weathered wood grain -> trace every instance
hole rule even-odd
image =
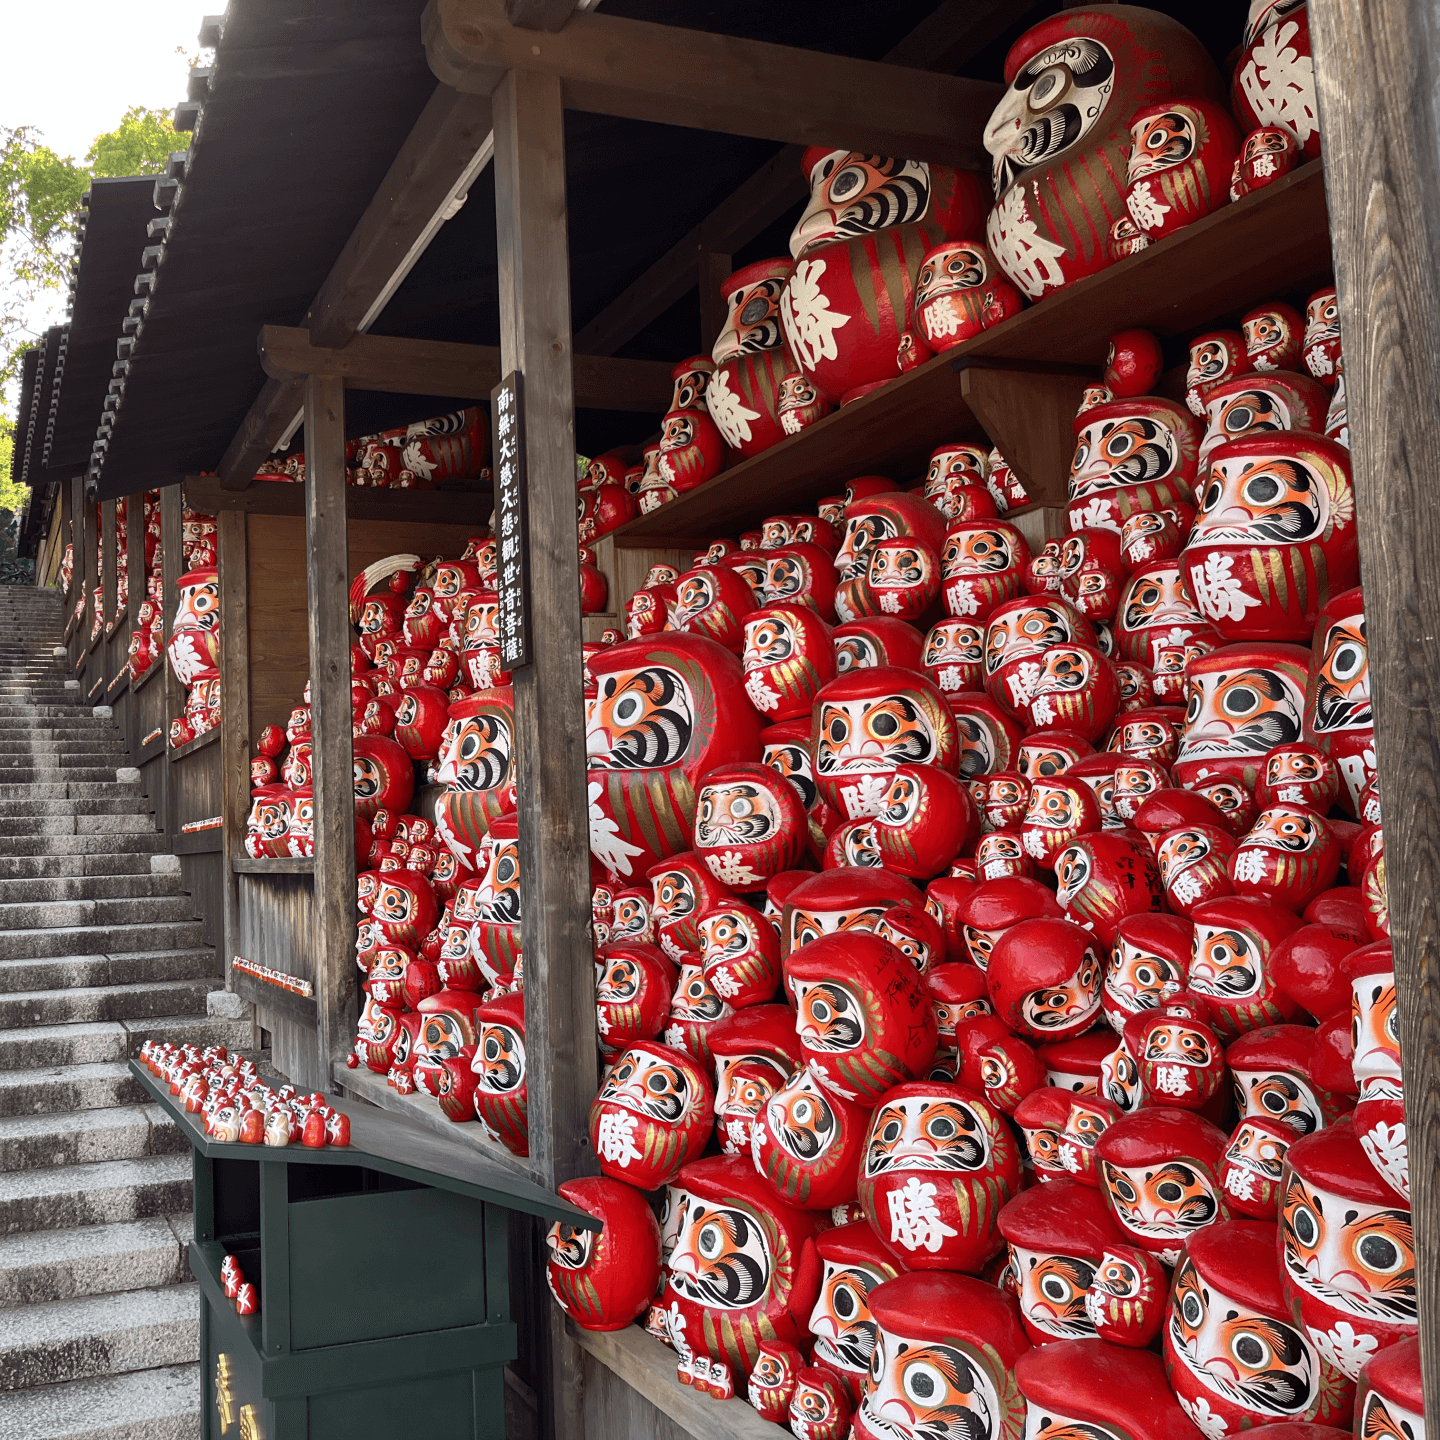
[[[1380,782],[1383,795],[1389,910],[1395,963],[1412,1197],[1421,1351],[1428,1428],[1440,1427],[1440,1288],[1434,1281],[1440,1254],[1440,1197],[1433,1183],[1440,1165],[1440,567],[1440,510],[1434,469],[1440,450],[1440,369],[1432,362],[1440,320],[1440,279],[1435,267],[1435,237],[1440,231],[1440,100],[1434,81],[1440,50],[1433,6],[1417,0],[1313,0],[1310,9],[1341,322]]]
[[[233,957],[239,947],[239,899],[236,879],[230,866],[233,859],[244,855],[244,840],[250,801],[250,702],[249,601],[246,517],[240,512],[227,511],[217,514],[217,547],[221,617],[221,695],[224,718],[221,742],[221,794],[223,874],[223,952],[221,957],[228,983]]]
[[[353,636],[348,614],[348,542],[345,510],[344,383],[333,377],[312,377],[306,381],[307,508],[306,537],[314,813],[314,859],[313,957],[318,1019],[318,1060],[322,1076],[352,1046],[358,1010],[354,948],[356,903],[352,726],[350,688],[350,647]]]

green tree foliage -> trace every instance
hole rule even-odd
[[[96,137],[83,163],[61,156],[42,143],[34,126],[0,127],[0,407],[7,403],[25,351],[40,338],[35,316],[45,307],[56,312],[73,253],[72,235],[81,200],[93,178],[160,173],[170,153],[188,146],[190,136],[176,132],[166,111],[131,106],[115,129]]]

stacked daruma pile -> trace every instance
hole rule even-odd
[[[1409,1194],[1364,629],[1333,289],[1298,309],[1279,299],[1194,339],[1186,402],[1153,392],[1163,366],[1155,337],[1124,331],[1077,418],[1066,535],[1033,548],[1004,508],[1019,501],[1001,457],[958,436],[917,483],[865,475],[809,516],[775,515],[754,533],[718,540],[682,574],[658,569],[627,607],[627,640],[586,657],[591,851],[607,872],[593,899],[604,1076],[590,1119],[601,1177],[561,1188],[608,1223],[601,1237],[552,1231],[551,1291],[582,1326],[645,1324],[679,1353],[681,1382],[750,1401],[803,1436],[1020,1436],[1057,1424],[1138,1437],[1219,1436],[1256,1425],[1417,1425],[1420,1405]],[[998,200],[983,241],[951,231],[906,249],[938,167],[815,152],[810,206],[785,261],[744,276],[704,391],[707,414],[734,449],[741,420],[769,444],[758,381],[724,370],[757,324],[752,351],[796,370],[825,402],[840,403],[1019,307],[1080,278],[1275,177],[1316,144],[1303,7],[1255,5],[1236,73],[1234,121],[1201,47],[1165,17],[1122,7],[1064,12],[1017,42],[989,134]],[[703,361],[677,371],[677,403],[632,489],[642,510],[681,493],[664,457],[705,437],[692,400]],[[860,244],[886,256],[897,335],[845,300]],[[523,1013],[496,1030],[496,1076],[523,1092]],[[624,473],[588,487],[581,515],[623,510]],[[1078,160],[1102,160],[1110,179],[1077,189]],[[477,1110],[493,1080],[477,1049]],[[1272,94],[1281,55],[1297,86]]]

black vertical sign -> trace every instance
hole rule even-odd
[[[531,664],[528,558],[528,512],[523,415],[523,389],[521,373],[512,371],[491,393],[495,495],[495,519],[498,565],[498,615],[501,669],[512,670]]]

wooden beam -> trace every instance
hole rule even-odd
[[[501,349],[494,347],[394,337],[356,334],[341,348],[323,348],[313,342],[308,332],[300,328],[263,326],[258,341],[261,364],[272,379],[284,382],[302,380],[307,375],[335,376],[351,389],[486,399],[501,377]],[[668,407],[672,391],[671,366],[662,362],[625,360],[608,357],[575,356],[573,384],[576,406],[662,414]]]
[[[622,117],[807,145],[824,145],[945,162],[973,169],[989,168],[982,128],[1003,92],[1001,85],[808,50],[590,12],[576,13],[562,31],[541,41],[535,31],[518,29],[506,19],[503,0],[429,0],[422,22],[422,33],[433,73],[457,89],[491,94],[498,73],[517,65],[560,82],[565,107]]]
[[[354,952],[356,916],[354,810],[350,649],[353,638],[348,609],[348,530],[345,511],[344,388],[338,377],[312,376],[305,383],[306,465],[306,527],[314,824],[313,958],[318,1020],[319,1073],[322,1085],[352,1046],[357,1015]]]
[[[687,293],[694,281],[697,259],[706,249],[733,255],[806,198],[808,186],[801,169],[802,146],[790,145],[781,150],[580,330],[575,338],[577,352],[609,356]],[[882,58],[888,63],[941,72],[949,71],[996,39],[1008,26],[1037,6],[1039,0],[947,0]]]
[[[728,306],[723,292],[726,282],[733,272],[732,256],[728,253],[705,250],[698,256],[697,277],[701,323],[700,350],[709,354],[725,325],[728,314]]]
[[[440,84],[417,120],[302,321],[317,345],[340,346],[356,333],[376,299],[445,206],[456,197],[457,184],[489,139],[491,128],[489,96],[465,94]]]
[[[100,664],[106,683],[97,703],[107,703],[105,697],[113,674],[110,667],[111,650],[107,636],[107,618],[113,614],[117,596],[117,583],[118,571],[117,530],[114,499],[100,502],[98,508],[100,527],[100,581],[103,591],[103,604],[101,608],[101,621]]]
[[[284,382],[267,379],[221,459],[218,470],[223,488],[237,490],[247,487],[287,430],[304,401],[303,381]]]
[[[425,107],[301,322],[321,345],[341,346],[357,331],[409,263],[413,263],[443,219],[444,210],[470,181],[489,144],[489,96],[461,93],[441,84]],[[217,468],[226,489],[245,489],[287,430],[304,403],[303,383],[266,381]]]
[[[1434,457],[1440,447],[1440,370],[1428,361],[1440,323],[1440,279],[1434,268],[1434,237],[1440,227],[1440,101],[1432,82],[1440,57],[1432,6],[1424,0],[1313,0],[1310,12],[1341,323],[1379,778],[1383,796],[1390,934],[1394,955],[1415,1248],[1420,1349],[1427,1427],[1440,1434],[1440,1288],[1432,1282],[1440,1249],[1440,1195],[1431,1183],[1440,1167],[1440,671],[1435,662],[1440,619],[1440,504],[1434,484]]]
[[[172,781],[169,757],[168,732],[170,720],[182,711],[186,693],[168,660],[168,650],[178,599],[178,578],[183,572],[183,512],[180,484],[163,486],[160,493],[162,600],[163,623],[161,652],[156,662],[163,669],[164,703],[162,722],[166,732],[160,742],[166,762],[158,767],[162,778],[162,791],[155,811],[162,819],[162,827],[173,843],[178,827],[174,812],[174,794],[176,787]]]
[[[598,1079],[592,940],[589,921],[590,863],[582,685],[576,662],[581,643],[578,557],[574,541],[574,409],[562,95],[557,78],[516,70],[495,91],[495,169],[502,368],[524,375],[524,425],[529,511],[528,561],[533,664],[514,673],[516,755],[522,782],[519,797],[519,855],[525,899],[522,916],[531,1171],[547,1187],[597,1169],[588,1140],[588,1114]],[[538,1327],[542,1433],[555,1438],[580,1435],[580,1359],[557,1307],[546,1305]]]
[[[733,255],[805,198],[808,186],[801,169],[802,147],[788,145],[661,257],[574,336],[577,352],[589,355],[610,355],[695,287],[700,256],[708,251]]]
[[[510,23],[518,27],[551,32],[558,31],[568,20],[577,7],[577,0],[505,0],[505,11]]]

